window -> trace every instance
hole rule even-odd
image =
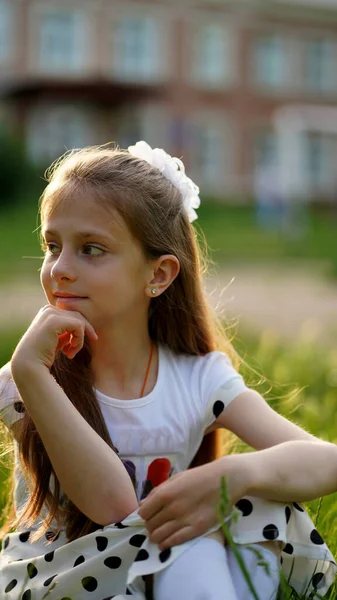
[[[155,20],[148,17],[142,18],[124,18],[119,22],[115,38],[115,73],[123,79],[142,80],[150,80],[156,77],[158,73],[158,31]]]
[[[29,153],[33,160],[40,161],[49,161],[54,159],[70,149],[82,147],[92,143],[92,132],[91,128],[92,116],[86,109],[72,105],[64,105],[60,106],[55,106],[32,112],[28,121],[28,143]]]
[[[216,187],[219,182],[223,179],[224,169],[224,142],[222,130],[214,124],[200,123],[194,127],[193,136],[194,157],[193,166],[193,171],[198,174],[198,178],[202,183],[211,187]]]
[[[0,62],[4,62],[10,58],[12,47],[12,40],[14,39],[13,30],[13,13],[12,6],[8,5],[10,4],[4,0],[0,0]]]
[[[318,92],[331,91],[337,90],[337,70],[336,66],[337,56],[337,44],[329,40],[321,39],[314,39],[307,42],[305,60],[305,76],[307,87],[310,90]]]
[[[307,178],[310,188],[314,191],[329,191],[336,183],[336,175],[335,146],[336,138],[332,135],[320,133],[314,133],[310,132],[305,135],[305,153]]]
[[[262,37],[256,41],[254,52],[254,70],[256,83],[273,88],[283,86],[286,82],[286,52],[284,40],[276,36],[268,36],[266,37]]]
[[[255,152],[254,161],[256,168],[263,168],[267,166],[276,164],[278,159],[277,139],[275,133],[271,130],[267,129],[263,129],[256,136],[254,152]]]
[[[41,18],[41,24],[39,40],[39,61],[40,67],[49,71],[73,71],[80,67],[82,62],[81,31],[80,32],[81,19],[79,14],[74,11],[54,11],[44,13]]]
[[[126,148],[130,145],[133,145],[138,140],[143,139],[141,123],[139,114],[135,107],[131,109],[127,107],[118,112],[116,121],[115,128],[114,137],[121,148]]]
[[[226,82],[230,76],[229,67],[230,63],[229,52],[229,46],[228,33],[222,25],[214,24],[210,24],[199,28],[195,42],[194,65],[194,70],[195,81],[213,86]]]

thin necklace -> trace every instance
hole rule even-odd
[[[144,380],[140,395],[140,399],[141,398],[143,397],[147,382],[152,361],[154,345],[153,341],[151,339],[151,345],[150,354],[148,362]]]

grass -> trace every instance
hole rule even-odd
[[[302,219],[303,226],[301,235],[292,235],[288,232],[262,231],[256,226],[255,212],[253,206],[227,205],[205,200],[198,211],[199,217],[196,227],[204,232],[214,261],[222,265],[230,262],[284,262],[292,259],[301,260],[317,261],[325,265],[328,273],[334,276],[337,272],[337,246],[336,239],[337,219],[334,213],[308,212]],[[37,198],[23,203],[17,203],[13,209],[0,213],[0,236],[3,252],[0,258],[0,281],[4,282],[19,276],[35,276],[40,264],[39,260],[23,258],[27,256],[41,256],[36,230],[37,222]]]
[[[333,347],[322,349],[316,342],[313,331],[305,329],[292,345],[281,342],[273,333],[266,331],[258,336],[239,330],[235,342],[236,348],[245,360],[242,370],[248,382],[264,395],[275,409],[318,437],[333,442],[337,441],[335,421],[337,390],[337,349]],[[293,259],[317,262],[324,265],[328,274],[335,276],[337,269],[336,221],[333,215],[322,213],[310,213],[305,217],[306,228],[305,235],[293,236],[272,232],[261,231],[256,227],[254,210],[250,207],[225,206],[210,202],[203,203],[199,211],[198,227],[202,226],[214,260],[221,265],[231,261],[249,263],[274,262],[283,263]],[[36,201],[17,207],[0,215],[0,237],[3,251],[0,257],[0,282],[4,283],[21,276],[36,278],[40,261],[22,258],[26,256],[41,256],[37,235],[33,232],[36,227]],[[337,494],[307,504],[308,510],[320,532],[333,553],[337,554]],[[0,355],[0,366],[9,359],[18,340],[23,331],[18,328],[11,331],[1,332]],[[1,492],[6,475],[6,466],[0,468],[0,512],[1,508]],[[330,592],[331,600],[337,597],[337,587]],[[248,450],[243,444],[237,444],[236,451]]]
[[[286,344],[268,331],[257,337],[246,331],[238,331],[235,345],[244,360],[242,371],[248,383],[264,395],[276,410],[316,436],[331,442],[337,442],[337,434],[335,422],[337,390],[337,349],[332,347],[322,350],[316,343],[315,339],[305,328],[294,344]],[[323,499],[314,501],[307,504],[308,511],[317,527],[333,554],[337,555],[337,493]],[[0,364],[4,364],[9,359],[22,331],[16,330],[2,336],[0,351]],[[7,472],[4,467],[0,471],[0,492]],[[243,444],[236,444],[235,451],[244,451],[248,449]],[[335,586],[328,597],[332,599],[337,598],[337,589]],[[293,595],[294,600],[301,597]]]

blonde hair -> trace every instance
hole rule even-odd
[[[165,254],[174,254],[180,262],[180,271],[177,277],[165,292],[151,300],[148,319],[150,337],[156,342],[169,346],[174,352],[195,355],[203,355],[221,347],[235,359],[235,354],[223,330],[216,321],[209,308],[203,287],[203,266],[196,231],[191,225],[185,212],[180,191],[155,168],[125,151],[104,146],[72,151],[56,162],[47,173],[48,184],[41,198],[40,208],[41,222],[50,216],[54,210],[74,197],[88,196],[106,209],[116,211],[123,218],[131,233],[140,244],[146,257],[155,258]],[[38,535],[50,528],[55,518],[59,526],[65,526],[67,535],[70,540],[95,530],[99,527],[84,515],[67,499],[62,504],[60,485],[32,420],[26,412],[23,421],[23,428],[19,443],[21,456],[28,477],[33,484],[30,497],[18,522],[31,525],[46,506],[48,514]],[[81,352],[71,361],[59,352],[52,369],[52,373],[72,402],[97,433],[117,452],[109,435],[93,389],[90,348],[87,342]],[[194,465],[216,457],[215,433],[205,437],[205,454],[199,453]],[[52,475],[55,482],[54,491],[49,488]]]

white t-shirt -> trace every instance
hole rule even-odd
[[[112,398],[96,390],[97,398],[110,435],[123,461],[127,461],[128,471],[132,470],[135,477],[138,497],[143,497],[151,490],[151,482],[157,481],[158,471],[163,470],[171,475],[187,469],[199,448],[205,431],[234,399],[247,388],[242,378],[232,366],[227,356],[220,352],[212,352],[204,356],[175,354],[167,347],[160,345],[158,360],[159,364],[157,381],[153,390],[145,397],[133,400],[123,400]],[[8,363],[0,372],[0,417],[8,427],[22,416],[22,404],[14,383],[8,380],[10,373],[10,367]],[[16,506],[21,505],[24,491],[17,467]],[[162,460],[154,463],[158,459]]]

